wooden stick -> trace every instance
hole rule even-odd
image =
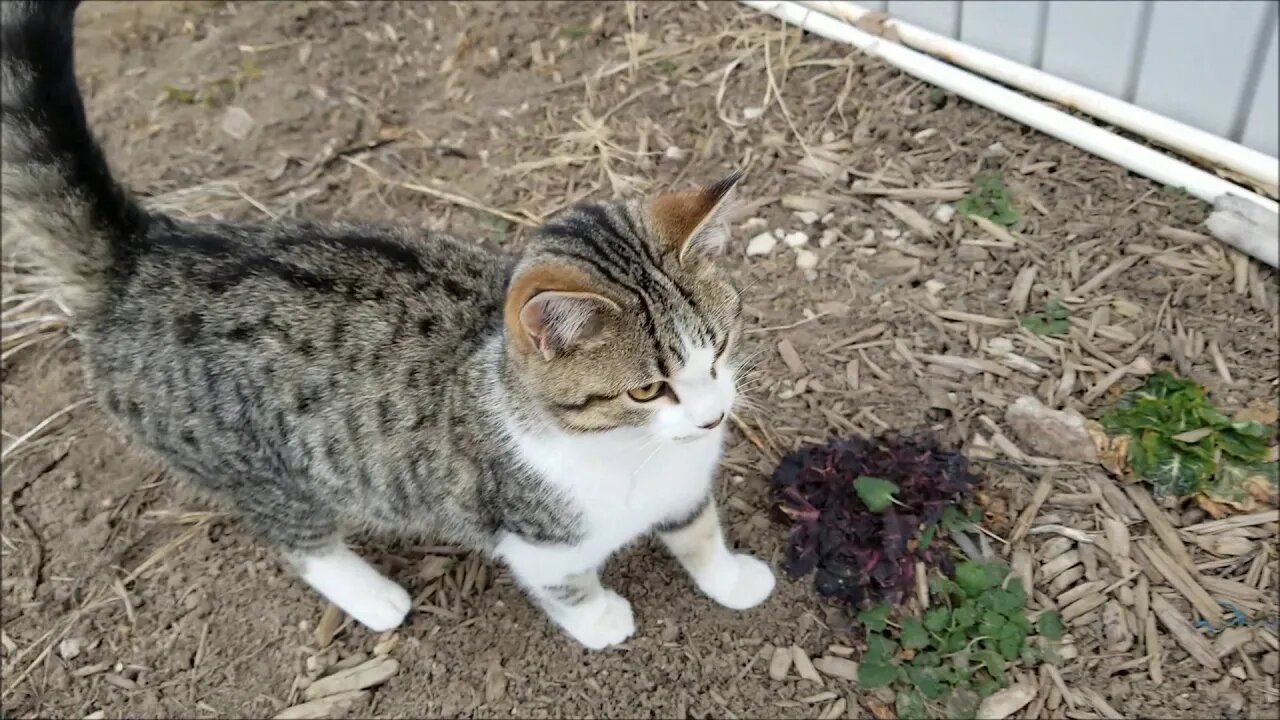
[[[1171,603],[1157,593],[1151,595],[1151,608],[1154,615],[1193,658],[1206,667],[1216,670],[1221,670],[1221,663],[1209,642],[1202,637]]]

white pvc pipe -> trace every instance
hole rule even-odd
[[[1275,215],[1278,210],[1276,202],[1138,143],[1122,138],[1099,127],[971,73],[901,45],[862,31],[845,22],[806,8],[794,2],[773,0],[740,0],[743,4],[793,24],[822,37],[853,46],[894,66],[913,76],[954,93],[966,99],[1163,184],[1184,188],[1192,195],[1214,204],[1224,194],[1248,200]],[[1280,244],[1265,242],[1240,243],[1239,249],[1275,267],[1280,267]]]
[[[973,71],[978,74],[1081,112],[1144,137],[1202,164],[1219,167],[1235,172],[1257,183],[1274,196],[1280,183],[1280,160],[1216,135],[1031,67],[1007,59],[956,40],[888,17],[884,26],[894,29],[903,44]],[[798,4],[849,22],[855,22],[872,12],[846,0],[802,0]]]

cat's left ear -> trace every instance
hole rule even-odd
[[[651,202],[648,209],[650,223],[664,252],[676,254],[678,261],[682,264],[692,252],[721,252],[729,239],[728,218],[735,194],[734,189],[743,176],[742,171],[736,170],[717,183],[692,191],[660,195]]]

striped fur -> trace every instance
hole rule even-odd
[[[609,554],[644,532],[660,527],[674,534],[707,511],[724,418],[733,402],[733,358],[741,304],[711,259],[725,238],[724,211],[736,174],[706,189],[644,201],[587,204],[569,210],[540,229],[518,257],[492,253],[473,243],[405,227],[287,222],[260,225],[188,222],[145,211],[114,178],[87,125],[73,70],[72,29],[75,2],[5,2],[0,7],[3,37],[3,210],[5,223],[62,281],[89,376],[102,406],[129,434],[198,486],[227,501],[253,529],[282,550],[311,585],[372,629],[395,627],[409,610],[406,592],[344,547],[342,536],[353,529],[430,536],[501,557],[561,626],[589,647],[601,647],[629,634],[630,605],[601,587],[595,570]],[[715,571],[701,569],[717,597],[764,599],[773,575],[746,569],[755,585],[736,591],[738,561],[701,525],[700,536],[720,544],[682,557],[715,558]],[[659,381],[670,390],[648,402],[635,401],[627,392]]]

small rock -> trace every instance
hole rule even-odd
[[[78,475],[74,472],[70,472],[63,481],[62,485],[65,490],[74,490],[80,487],[80,480]]]
[[[753,217],[743,222],[741,226],[741,231],[748,233],[761,231],[767,229],[767,222],[765,219],[758,217]]]
[[[800,221],[807,225],[812,225],[818,221],[819,217],[818,213],[811,211],[798,211],[794,213]]]
[[[1085,462],[1098,462],[1096,448],[1087,430],[1084,417],[1074,410],[1056,411],[1047,407],[1034,397],[1022,396],[1008,407],[1005,418],[1013,432],[1028,446],[1037,453],[1048,457]]]
[[[833,244],[839,237],[838,231],[833,229],[825,229],[819,239],[819,247],[826,248]]]
[[[961,260],[968,263],[984,262],[991,259],[990,253],[982,247],[973,245],[961,245],[956,251],[957,257]]]
[[[825,656],[813,661],[814,667],[822,673],[829,676],[843,679],[853,682],[857,682],[858,663],[841,657],[833,656]]]
[[[925,288],[927,293],[936,295],[946,288],[946,284],[936,280],[928,280],[925,284]]]
[[[797,252],[796,259],[796,266],[803,270],[809,270],[815,268],[818,262],[818,256],[811,251],[802,249]]]
[[[770,677],[775,680],[780,681],[786,678],[791,668],[793,660],[792,654],[789,648],[782,647],[778,647],[774,649],[771,657],[768,671]]]
[[[65,638],[59,643],[58,650],[59,656],[65,660],[70,660],[80,655],[84,644],[83,638]]]
[[[747,256],[760,256],[769,254],[775,246],[777,241],[771,233],[766,232],[753,237],[748,243],[746,250]]]
[[[673,145],[667,147],[664,153],[664,157],[669,160],[676,161],[683,160],[686,156],[685,151],[678,147]]]
[[[896,239],[903,235],[901,231],[895,228],[890,227],[882,229],[881,232],[885,237],[892,239]]]
[[[822,216],[820,221],[824,225],[830,225],[835,221],[835,216],[833,212],[828,212]]]
[[[764,108],[758,107],[748,107],[743,109],[743,118],[748,121],[757,119],[762,116],[764,112]]]
[[[1269,675],[1277,675],[1280,671],[1280,652],[1273,651],[1265,655],[1261,658],[1260,665],[1262,672]]]
[[[798,231],[787,233],[783,238],[783,242],[788,246],[794,248],[802,247],[807,244],[809,240],[809,236],[805,233]]]
[[[230,106],[225,110],[220,126],[223,131],[237,140],[244,140],[253,129],[255,122],[251,115],[243,108],[236,106]]]
[[[986,149],[982,154],[982,159],[991,161],[1000,162],[1012,156],[1010,152],[1001,142],[995,142]]]
[[[1242,666],[1237,665],[1230,667],[1228,671],[1231,676],[1243,681],[1248,679],[1246,671]]]
[[[956,212],[954,206],[947,204],[942,204],[934,211],[933,216],[940,224],[947,224],[953,219]]]

